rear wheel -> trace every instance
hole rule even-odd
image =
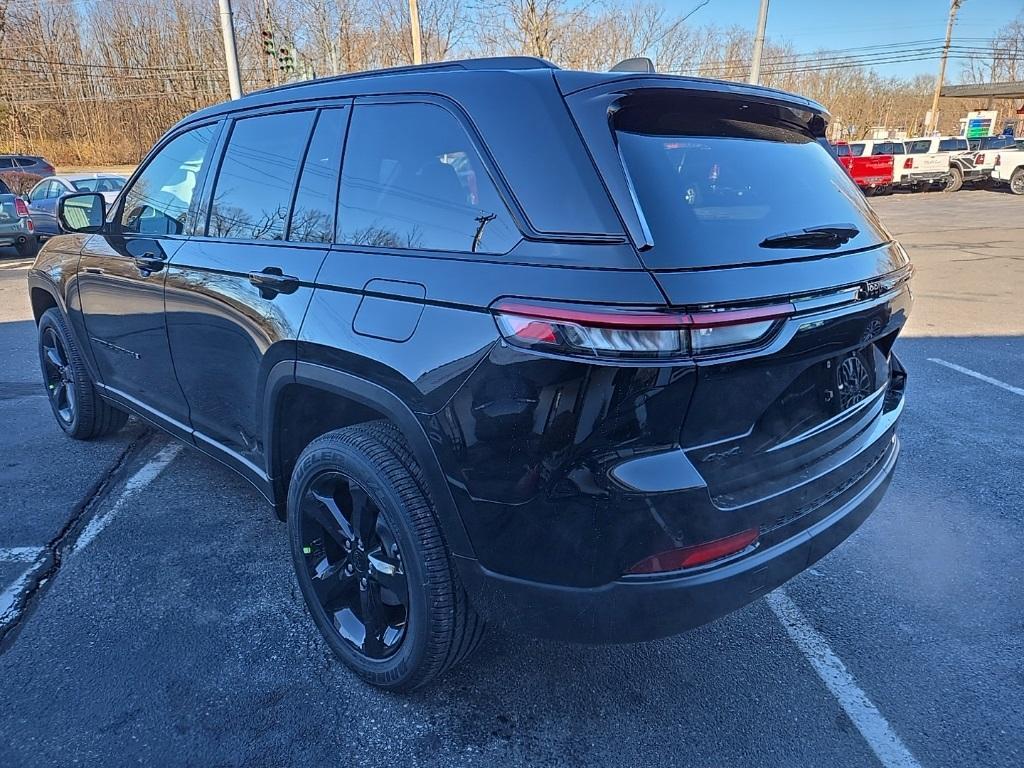
[[[116,432],[126,424],[129,415],[101,398],[95,388],[89,373],[58,309],[50,308],[41,316],[38,328],[38,342],[41,367],[49,401],[58,424],[72,438],[85,440]]]
[[[1024,167],[1016,169],[1012,175],[1009,184],[1011,192],[1016,195],[1024,195]]]
[[[479,643],[484,625],[469,604],[453,566],[419,468],[396,429],[384,422],[339,429],[317,438],[303,451],[293,471],[288,498],[289,539],[298,583],[316,625],[334,653],[367,683],[394,690],[410,690],[425,684],[467,656]]]
[[[945,192],[955,192],[961,189],[963,185],[963,173],[958,167],[951,167],[944,189]]]
[[[16,245],[16,248],[19,258],[34,258],[38,251],[38,243],[35,237],[32,237],[27,239],[24,243]]]

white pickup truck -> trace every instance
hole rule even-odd
[[[1024,195],[1024,148],[1008,148],[998,151],[994,161],[991,179],[995,184],[1008,184],[1011,192],[1018,195]]]
[[[998,135],[985,137],[978,140],[971,140],[974,167],[983,179],[987,180],[994,177],[996,158],[1000,152],[1017,149],[1013,136]]]
[[[968,141],[965,137],[944,136],[933,136],[908,139],[904,141],[908,157],[915,166],[927,167],[933,170],[941,167],[947,178],[945,186],[946,191],[954,192],[960,189],[964,183],[983,179],[982,174],[975,169]]]
[[[928,154],[909,154],[906,142],[894,140],[865,140],[851,144],[851,151],[858,156],[875,155],[893,155],[893,186],[899,188],[910,188],[917,189],[933,185],[945,187],[949,184],[950,171],[948,162],[940,156]]]

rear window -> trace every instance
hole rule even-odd
[[[0,223],[10,223],[19,219],[15,202],[12,196],[7,198],[0,200]]]
[[[794,257],[793,249],[760,247],[762,241],[805,228],[853,224],[861,232],[842,247],[849,248],[871,246],[887,239],[861,193],[838,162],[812,136],[783,128],[724,120],[700,134],[666,134],[621,130],[616,131],[620,152],[641,210],[654,239],[654,248],[643,257],[651,268],[672,268],[769,261]]]
[[[862,143],[856,143],[850,145],[850,154],[856,157],[859,157],[863,155],[865,150],[866,145]]]
[[[907,154],[926,154],[930,152],[931,146],[931,140],[926,139],[924,140],[910,141],[905,144]]]
[[[88,179],[74,180],[71,183],[77,191],[84,192],[119,192],[125,185],[125,179],[114,177],[101,177]]]
[[[966,139],[949,138],[940,140],[939,145],[939,152],[967,151],[969,147]]]

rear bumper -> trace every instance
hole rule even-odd
[[[934,172],[912,173],[902,177],[900,182],[901,186],[905,186],[916,185],[926,183],[943,183],[948,179],[949,175],[948,171],[946,172]]]
[[[457,558],[460,574],[475,607],[489,621],[512,631],[559,640],[594,643],[637,642],[673,635],[720,618],[773,590],[823,557],[851,535],[878,505],[890,483],[899,453],[899,441],[895,434],[895,419],[874,444],[884,451],[872,472],[842,494],[842,501],[827,514],[790,537],[745,556],[684,575],[625,577],[600,587],[588,588],[569,587],[528,581],[490,572],[475,560]]]

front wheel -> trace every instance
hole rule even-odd
[[[116,432],[126,424],[129,416],[100,397],[71,335],[59,310],[53,307],[42,314],[38,328],[38,344],[41,367],[51,408],[60,427],[72,438],[86,440]]]
[[[393,690],[409,690],[422,686],[467,656],[479,643],[484,625],[470,605],[456,574],[421,472],[399,433],[385,421],[339,429],[316,438],[300,455],[292,475],[288,498],[288,527],[291,552],[299,586],[314,621],[333,652],[360,677],[373,685]]]
[[[1012,175],[1009,184],[1011,192],[1016,195],[1024,195],[1024,167],[1016,169]]]

